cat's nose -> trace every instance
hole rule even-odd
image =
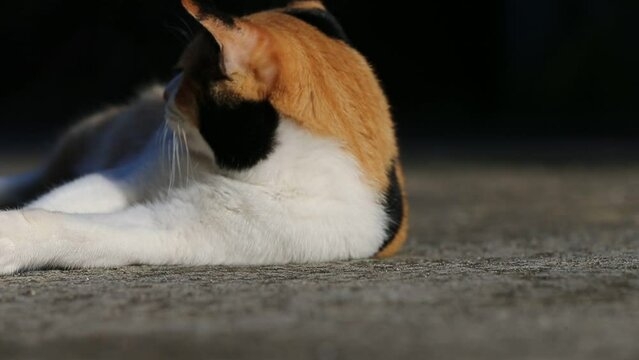
[[[183,74],[181,73],[178,75],[168,83],[165,89],[164,94],[164,100],[168,102],[171,98],[176,96],[177,92],[178,92],[183,80]]]

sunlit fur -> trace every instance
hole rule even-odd
[[[168,265],[267,264],[328,261],[391,255],[397,252],[407,237],[407,206],[405,200],[400,230],[389,242],[387,231],[390,219],[384,205],[391,175],[395,170],[403,188],[403,181],[389,105],[370,66],[360,54],[345,43],[326,36],[309,24],[276,10],[236,19],[232,27],[211,14],[203,14],[195,2],[184,0],[185,7],[214,36],[221,48],[221,60],[211,59],[210,67],[221,66],[226,79],[203,84],[196,76],[206,44],[203,36],[195,39],[179,62],[184,72],[168,85],[164,97],[159,87],[152,87],[129,105],[109,109],[80,123],[65,135],[48,163],[30,176],[0,179],[0,205],[30,202],[14,210],[0,212],[0,274],[46,267],[106,267],[136,264]],[[202,121],[225,121],[221,119],[201,119],[197,105],[203,93],[221,101],[234,100],[268,101],[279,114],[279,124],[275,134],[276,145],[268,157],[248,169],[234,170],[220,167],[213,152],[199,131]],[[290,6],[299,9],[324,9],[320,1],[293,1]]]
[[[292,1],[288,6],[289,8],[308,9],[325,9],[325,8],[321,2],[322,1],[314,0],[299,0],[295,1]]]

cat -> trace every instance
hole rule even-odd
[[[370,65],[352,46],[341,25],[319,0],[294,0],[285,7],[234,18],[222,12],[209,0],[182,0],[183,7],[202,25],[203,31],[189,44],[179,63],[180,74],[164,88],[153,86],[128,105],[109,109],[84,120],[67,132],[45,166],[31,174],[0,179],[0,232],[0,275],[45,268],[100,268],[133,265],[253,265],[322,262],[395,255],[407,239],[408,209],[395,131],[388,101]]]

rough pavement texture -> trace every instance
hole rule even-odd
[[[384,261],[367,260],[331,264],[257,267],[162,268],[138,267],[110,270],[33,272],[0,279],[0,358],[97,359],[221,358],[233,359],[639,359],[639,166],[568,166],[429,164],[407,166],[412,206],[412,239],[400,257]]]

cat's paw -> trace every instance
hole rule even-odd
[[[26,252],[28,241],[31,235],[36,233],[31,225],[30,221],[22,211],[5,211],[0,213],[0,275],[13,274],[24,268],[24,264],[30,260],[26,257]]]
[[[16,247],[16,243],[7,238],[0,238],[0,275],[10,275],[16,273],[19,269],[18,259],[17,254]]]

